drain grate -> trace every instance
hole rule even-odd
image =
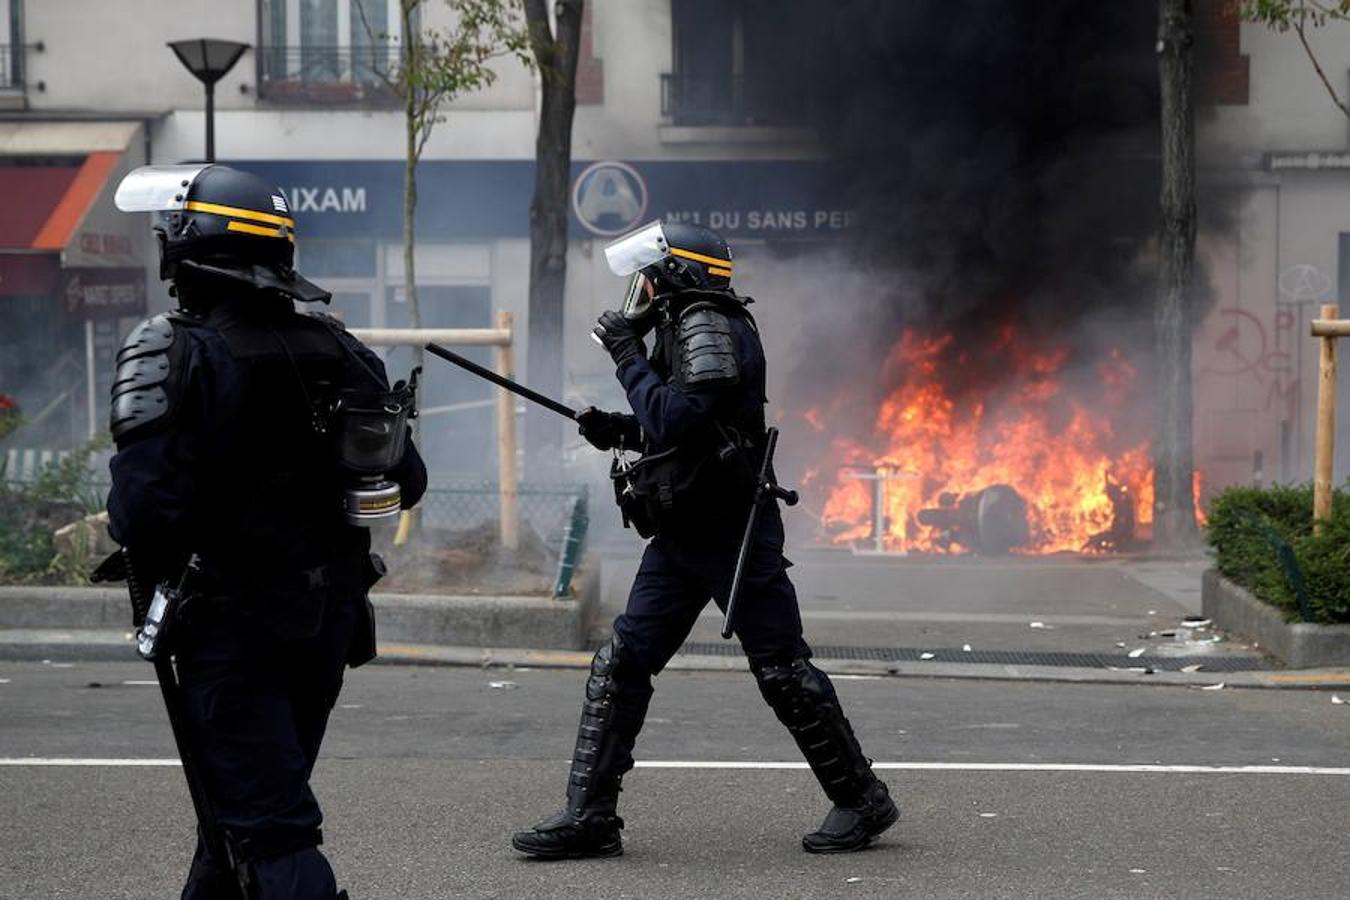
[[[923,654],[931,653],[934,662],[1091,668],[1151,668],[1156,671],[1178,671],[1187,666],[1198,665],[1206,672],[1233,672],[1266,670],[1272,668],[1263,658],[1249,656],[1145,656],[1133,658],[1123,654],[1106,654],[1069,652],[978,650],[968,652],[958,649],[931,649],[814,645],[813,650],[817,658],[891,662],[918,662]],[[738,644],[730,642],[688,642],[682,648],[680,654],[729,657],[742,656],[743,652]]]

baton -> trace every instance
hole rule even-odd
[[[577,411],[561,403],[478,364],[438,344],[428,343],[424,348],[429,352],[478,376],[567,418],[574,420],[579,416]]]
[[[799,497],[796,491],[786,490],[774,483],[770,475],[778,434],[777,427],[769,427],[767,431],[765,451],[757,481],[752,505],[741,544],[726,605],[721,632],[723,638],[728,639],[732,636],[734,624],[734,614],[743,579],[743,575],[761,508],[769,502],[781,499],[789,506],[797,505]]]

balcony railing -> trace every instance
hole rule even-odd
[[[808,119],[807,106],[800,92],[780,89],[780,81],[769,78],[748,78],[743,75],[723,75],[711,76],[674,73],[661,75],[661,112],[676,126],[794,126],[803,124]]]
[[[385,85],[384,77],[392,73],[398,62],[398,48],[383,43],[371,46],[280,46],[260,47],[257,52],[259,97],[270,102],[289,105],[391,105],[397,100]]]

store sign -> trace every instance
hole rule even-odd
[[[125,317],[143,316],[146,312],[145,273],[143,269],[112,269],[82,268],[64,270],[62,295],[64,312],[70,320],[113,320]]]
[[[572,210],[578,222],[593,234],[604,236],[615,236],[623,234],[642,224],[648,201],[647,186],[641,175],[632,166],[618,162],[598,162],[586,167],[574,181],[571,194]]]
[[[821,163],[801,160],[575,162],[569,195],[571,237],[575,239],[608,239],[655,219],[698,223],[716,229],[728,238],[815,239],[834,237],[852,226],[852,213],[839,205],[825,181]],[[390,160],[304,162],[289,160],[234,162],[282,186],[296,218],[298,239],[317,238],[398,241],[402,233],[402,162]],[[419,239],[430,241],[480,240],[527,237],[536,166],[531,160],[427,160],[418,165],[417,231]]]
[[[1271,153],[1268,158],[1268,166],[1271,171],[1292,170],[1314,171],[1321,170],[1341,170],[1350,169],[1350,152],[1338,151],[1325,152],[1311,151],[1294,153]]]

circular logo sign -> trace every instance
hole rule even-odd
[[[643,179],[633,167],[621,162],[606,161],[591,164],[579,174],[572,188],[572,208],[577,219],[592,233],[602,236],[616,236],[627,232],[642,222],[648,202],[647,188]]]

